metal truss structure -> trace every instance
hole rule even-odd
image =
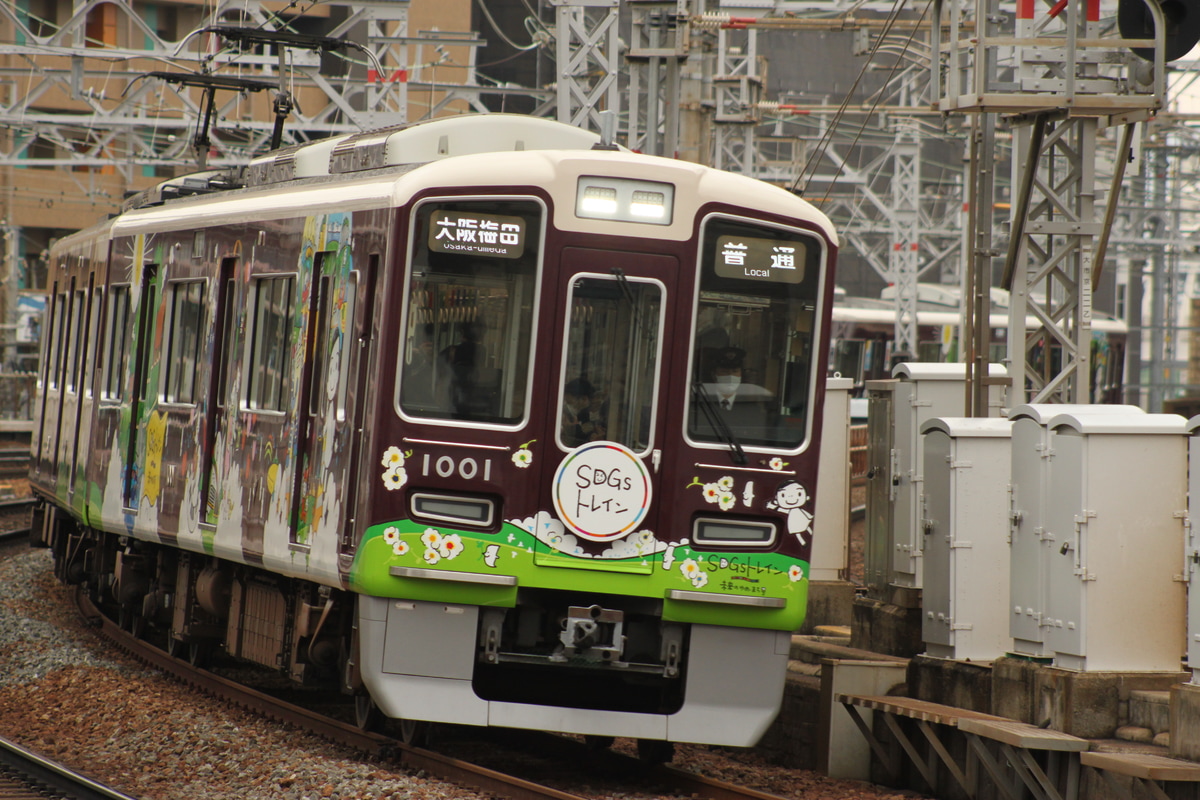
[[[619,112],[618,76],[621,72],[618,48],[618,0],[550,0],[556,11],[557,119],[568,124],[598,130],[602,127],[600,113],[604,111]]]
[[[1131,41],[1112,34],[1098,18],[1099,0],[1045,6],[1021,1],[1016,19],[996,0],[942,0],[898,18],[890,1],[780,0],[769,8],[754,0],[553,0],[556,80],[550,87],[502,87],[480,83],[476,68],[479,34],[408,31],[408,0],[330,0],[315,7],[328,17],[321,36],[355,40],[352,48],[336,51],[276,46],[234,46],[210,29],[223,24],[295,34],[297,18],[278,14],[263,0],[223,0],[205,5],[186,34],[168,36],[140,17],[131,0],[75,0],[63,20],[35,20],[12,3],[0,4],[0,19],[15,35],[0,45],[0,127],[0,166],[67,166],[83,181],[90,170],[115,169],[128,179],[159,167],[239,165],[268,147],[283,100],[288,119],[284,144],[467,110],[487,111],[483,97],[515,94],[537,100],[536,114],[599,130],[604,111],[617,116],[623,141],[632,149],[706,163],[795,188],[834,217],[850,246],[883,280],[896,286],[896,354],[916,353],[916,293],[921,279],[985,286],[1000,265],[1013,291],[1009,370],[1030,400],[1087,400],[1091,287],[1106,247],[1104,219],[1115,219],[1111,256],[1126,264],[1137,262],[1139,245],[1119,231],[1149,223],[1113,213],[1120,181],[1115,175],[1105,202],[1095,201],[1097,129],[1139,120],[1164,101],[1162,38]],[[764,31],[857,31],[858,50],[889,80],[862,105],[839,109],[798,95],[767,99],[760,33]],[[995,184],[978,185],[978,171],[956,170],[922,157],[922,145],[934,136],[963,147],[969,126],[947,125],[947,118],[1008,114],[1016,135],[1014,170],[1012,237],[991,229]],[[119,16],[117,27],[137,31],[137,46],[89,37],[89,21],[104,8]],[[145,75],[166,72],[226,76],[235,80],[212,90]],[[1128,52],[1135,45],[1158,54],[1148,85],[1140,82],[1146,67]],[[1146,202],[1168,202],[1172,187],[1145,179]],[[1170,253],[1146,261],[1154,274],[1171,273]],[[1170,363],[1172,340],[1167,332],[1154,350]],[[963,221],[967,191],[973,192],[971,221]],[[994,139],[986,143],[991,160],[1003,158]],[[201,121],[208,115],[217,122],[201,136]],[[994,138],[995,123],[974,129]]]
[[[1161,10],[1155,1],[1146,5],[1155,18],[1156,37],[1148,40],[1125,40],[1101,24],[1099,0],[1040,8],[1033,2],[1018,3],[1015,19],[1003,13],[997,0],[956,0],[936,5],[933,73],[939,110],[978,114],[1011,113],[1016,131],[1011,229],[1004,267],[1004,287],[1011,290],[1008,365],[1014,388],[1009,405],[1025,402],[1090,402],[1091,294],[1101,263],[1095,257],[1105,249],[1106,225],[1096,215],[1096,141],[1098,126],[1142,120],[1163,104],[1165,87],[1164,40],[1166,28]],[[1150,83],[1141,82],[1141,62],[1130,49],[1147,47],[1154,57]],[[1109,188],[1105,218],[1111,220],[1120,186],[1119,170]],[[991,255],[974,243],[970,251],[985,256],[974,261],[990,275]],[[976,282],[987,286],[983,273]]]
[[[6,92],[0,107],[0,124],[15,133],[0,149],[0,166],[114,167],[130,177],[140,168],[192,164],[198,148],[209,166],[237,165],[266,150],[273,130],[269,103],[291,98],[285,143],[398,124],[425,116],[434,116],[454,103],[483,110],[480,94],[502,94],[509,90],[481,85],[476,81],[475,52],[483,43],[475,33],[408,34],[408,2],[395,0],[331,0],[320,7],[330,24],[321,37],[330,40],[343,38],[352,45],[329,57],[341,58],[340,75],[322,72],[322,52],[290,44],[241,47],[224,42],[216,27],[235,26],[288,36],[296,19],[271,12],[267,3],[227,0],[203,6],[208,12],[176,39],[166,38],[142,19],[131,0],[74,0],[69,17],[61,22],[36,19],[10,3],[0,4],[0,17],[14,36],[0,45],[8,65],[0,73]],[[137,31],[140,47],[88,37],[89,21],[99,14],[111,15],[106,28]],[[437,67],[454,59],[455,80],[436,81]],[[202,78],[186,83],[180,76],[209,76],[210,92]],[[549,100],[549,91],[522,92]],[[424,113],[411,113],[417,103],[424,104]],[[205,118],[213,123],[203,132],[200,126]]]

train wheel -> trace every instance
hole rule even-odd
[[[415,747],[427,747],[430,743],[432,724],[427,722],[399,718],[398,723],[401,739],[405,744]]]
[[[660,740],[637,739],[638,759],[646,763],[653,764],[662,764],[672,761],[674,754],[674,746],[672,742]]]
[[[187,649],[187,660],[191,665],[201,669],[207,669],[211,664],[214,651],[214,645],[210,642],[193,642],[188,644]]]
[[[355,695],[355,722],[357,727],[365,731],[375,731],[381,726],[383,719],[382,713],[369,694],[363,693]]]
[[[168,631],[166,649],[167,653],[174,658],[182,659],[186,659],[188,654],[186,643],[176,638],[173,631]]]
[[[145,633],[146,619],[135,609],[125,605],[121,605],[118,610],[118,626],[123,630],[131,634],[134,638],[141,639]]]

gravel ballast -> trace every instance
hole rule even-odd
[[[117,789],[146,800],[277,798],[284,800],[325,800],[423,798],[475,799],[479,793],[400,768],[395,763],[372,759],[249,713],[195,691],[129,659],[85,625],[74,608],[68,590],[53,581],[49,551],[35,550],[0,559],[0,734],[77,769]],[[811,772],[771,766],[750,753],[736,755],[701,747],[679,746],[675,766],[799,800],[883,800],[921,796],[849,781],[831,780]]]

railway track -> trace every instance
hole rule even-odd
[[[175,657],[150,643],[137,638],[100,613],[83,592],[77,592],[77,602],[82,613],[110,640],[134,657],[202,691],[224,699],[246,709],[367,754],[397,759],[402,765],[478,791],[517,800],[588,800],[587,798],[468,761],[409,744],[386,734],[363,731],[358,727],[196,667],[187,660]],[[654,785],[654,794],[671,794],[715,800],[783,800],[776,795],[711,779],[667,766],[650,766],[634,758],[613,752],[596,753],[577,741],[540,734],[528,735],[543,737],[539,748],[555,753],[564,762],[601,759],[603,769],[636,785]]]
[[[62,800],[136,800],[131,797],[108,787],[0,736],[0,797],[10,800],[45,800],[50,797]]]
[[[30,454],[27,448],[14,449],[0,448],[0,477],[22,477],[28,474],[30,462]]]
[[[6,500],[0,501],[0,546],[8,546],[28,538],[30,531],[31,513],[35,500],[28,498],[13,500]]]

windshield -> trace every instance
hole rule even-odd
[[[415,212],[405,334],[401,349],[400,406],[410,416],[484,423],[515,424],[525,415],[539,256],[541,207],[532,201],[488,201],[429,202]]]
[[[561,400],[559,444],[569,449],[598,440],[615,441],[639,453],[649,450],[659,354],[662,290],[659,284],[625,278],[622,274],[615,278],[579,277],[572,285]]]
[[[819,240],[802,232],[714,216],[706,222],[702,239],[701,270],[692,353],[692,389],[686,429],[691,441],[736,447],[742,445],[792,450],[802,446],[808,434],[816,314],[823,250]]]

